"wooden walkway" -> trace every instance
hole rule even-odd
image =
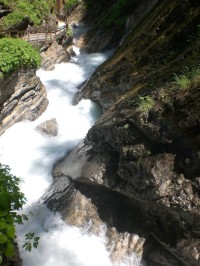
[[[25,31],[16,31],[12,30],[12,31],[7,30],[3,31],[0,31],[0,34],[5,35],[3,36],[17,37],[22,39],[28,42],[33,43],[46,43],[44,44],[52,43],[53,41],[65,36],[67,27],[67,25],[64,25],[60,27],[55,31],[49,32],[42,32],[30,33],[29,29],[28,29]]]

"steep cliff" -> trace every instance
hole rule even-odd
[[[2,81],[2,85],[0,88],[0,133],[1,135],[4,131],[15,123],[24,120],[34,120],[39,117],[46,108],[48,104],[47,96],[45,87],[41,82],[39,78],[35,76],[35,71],[30,71],[25,72],[16,71]]]
[[[78,147],[54,169],[55,178],[70,177],[76,181],[106,187],[127,197],[127,204],[131,202],[132,210],[135,210],[136,220],[127,212],[123,212],[124,222],[128,216],[132,222],[132,226],[123,225],[120,230],[128,230],[133,233],[136,228],[140,227],[140,233],[146,237],[146,248],[144,252],[144,257],[152,265],[198,265],[200,257],[200,243],[199,238],[200,218],[200,179],[200,105],[198,100],[200,95],[200,78],[199,62],[200,40],[199,36],[200,4],[198,0],[183,1],[163,0],[155,3],[142,19],[132,23],[132,30],[124,40],[112,57],[96,70],[91,79],[87,81],[76,97],[75,102],[83,98],[90,98],[99,103],[104,108],[104,113],[88,133],[83,146]]]

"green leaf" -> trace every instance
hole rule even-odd
[[[0,217],[4,217],[8,214],[8,210],[0,210]]]
[[[36,237],[35,236],[34,241],[38,242],[40,238],[41,237]]]
[[[26,215],[22,214],[22,219],[26,221],[28,221],[28,217]]]
[[[7,236],[12,239],[16,238],[15,237],[15,229],[14,225],[7,225],[6,230]]]
[[[35,233],[28,233],[24,236],[26,236],[26,240],[33,240],[34,236],[35,238]]]
[[[30,252],[32,248],[32,247],[31,243],[25,243],[23,246],[24,249],[25,247],[25,250]]]
[[[1,218],[0,221],[0,230],[2,230],[6,228],[6,223],[5,219]]]
[[[0,233],[0,244],[3,244],[7,242],[8,240],[6,236],[1,232]]]
[[[33,245],[34,248],[37,248],[38,244],[38,242],[34,242]]]
[[[5,253],[6,258],[7,257],[12,257],[14,254],[14,247],[12,243],[10,242],[8,242],[7,245]]]
[[[7,224],[13,224],[14,222],[12,215],[11,216],[12,212],[11,214],[7,215],[5,218]],[[13,213],[13,215],[14,215],[14,214]]]
[[[16,215],[14,218],[15,222],[16,223],[20,225],[21,224],[23,224],[22,217],[20,215]]]

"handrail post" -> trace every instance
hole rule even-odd
[[[29,25],[27,29],[28,33],[28,40],[30,43],[30,32]]]

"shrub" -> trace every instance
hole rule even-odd
[[[179,75],[176,75],[175,73],[175,78],[174,82],[180,89],[185,90],[192,88],[196,88],[196,87],[200,86],[200,68],[199,66],[191,70],[189,70],[187,69],[186,71]]]
[[[33,21],[35,25],[39,25],[44,18],[49,14],[50,10],[54,3],[54,0],[31,0],[33,1],[27,0],[1,0],[1,1],[5,6],[9,6],[12,10],[12,12],[10,13],[1,20],[0,24],[0,28],[6,28],[14,25],[21,22],[22,19],[26,16],[27,16]]]
[[[150,96],[140,96],[139,99],[139,105],[137,109],[141,112],[145,114],[147,114],[151,108],[155,105],[155,103],[154,99]]]
[[[23,217],[17,214],[17,210],[21,209],[25,202],[25,198],[23,193],[21,193],[19,189],[19,185],[20,179],[10,173],[10,169],[6,166],[0,164],[0,260],[3,260],[4,257],[9,257],[13,256],[14,252],[14,248],[15,230],[14,223],[22,223]]]
[[[41,62],[41,59],[38,51],[31,46],[30,44],[25,41],[19,39],[9,38],[3,38],[1,39],[0,40],[0,73],[2,73],[4,77],[6,76],[13,71],[19,68],[35,68],[35,69],[39,67]]]
[[[71,9],[75,6],[80,3],[81,0],[67,0],[65,4],[65,6],[67,10]]]
[[[0,266],[8,258],[13,256],[15,251],[14,247],[15,235],[15,224],[23,224],[23,220],[28,220],[27,215],[19,215],[17,211],[18,211],[22,208],[26,201],[24,194],[20,190],[19,186],[20,182],[19,178],[11,174],[9,167],[0,163]],[[28,251],[31,251],[32,247],[37,248],[39,241],[40,237],[36,236],[35,233],[28,233],[24,236],[26,237],[24,243],[23,248]]]

